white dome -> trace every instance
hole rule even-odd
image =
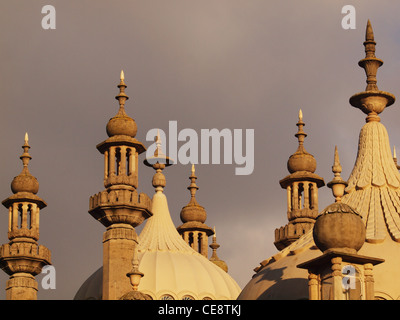
[[[154,299],[236,299],[241,290],[237,284],[231,276],[206,258],[194,250],[181,238],[172,221],[168,207],[167,199],[160,189],[153,195],[152,208],[153,216],[147,220],[146,224],[139,236],[139,244],[138,248],[139,258],[139,270],[144,273],[137,290],[149,295]]]

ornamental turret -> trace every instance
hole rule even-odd
[[[208,237],[214,234],[214,230],[205,224],[207,216],[205,208],[198,203],[195,196],[198,189],[196,182],[197,177],[195,171],[195,166],[192,164],[191,174],[189,178],[191,183],[187,189],[190,191],[191,197],[189,203],[181,209],[180,217],[183,224],[177,228],[178,231],[182,236],[186,243],[198,252],[207,258],[208,256]]]
[[[215,227],[214,228],[214,233],[212,237],[212,244],[211,242],[210,247],[212,250],[212,254],[209,260],[218,266],[223,270],[226,272],[228,272],[228,267],[227,263],[219,258],[216,251],[220,246],[217,242],[216,238],[216,234]]]
[[[137,131],[137,127],[135,121],[125,113],[125,102],[130,98],[125,94],[126,85],[124,81],[124,75],[122,71],[118,87],[120,91],[116,98],[119,103],[119,112],[109,120],[106,130],[109,138],[97,145],[97,149],[104,155],[104,182],[105,190],[90,197],[89,213],[107,228],[103,238],[103,300],[120,299],[122,295],[131,290],[131,284],[126,274],[131,271],[133,254],[137,244],[137,236],[135,228],[153,214],[150,212],[151,200],[146,194],[137,192],[138,184],[138,155],[146,150],[143,144],[135,138]]]
[[[9,243],[3,244],[0,248],[0,268],[10,276],[6,286],[6,300],[37,300],[38,285],[35,276],[41,272],[43,267],[51,264],[51,257],[50,250],[42,245],[38,245],[39,233],[39,218],[40,210],[47,206],[43,199],[36,195],[39,189],[39,185],[38,181],[30,172],[28,166],[30,160],[32,159],[29,152],[28,134],[25,134],[25,141],[22,147],[24,151],[20,158],[23,164],[22,172],[14,178],[11,184],[11,189],[14,194],[3,201],[2,204],[8,209],[9,213],[8,233]]]
[[[299,112],[298,131],[295,135],[298,140],[298,147],[295,153],[288,158],[287,167],[290,174],[280,181],[281,187],[287,190],[287,215],[289,222],[284,226],[275,230],[275,241],[274,243],[279,251],[298,239],[304,234],[312,228],[318,213],[318,188],[324,186],[324,179],[314,173],[317,165],[315,157],[306,151],[304,145],[304,141],[307,134],[302,130],[305,125],[303,121],[303,114],[301,110]]]

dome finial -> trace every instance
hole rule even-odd
[[[24,151],[20,158],[23,164],[23,168],[21,173],[12,180],[11,187],[13,193],[24,192],[29,192],[35,194],[39,191],[39,184],[36,178],[30,174],[28,167],[29,162],[32,158],[29,153],[30,147],[28,141],[28,135],[26,132],[24,140],[24,144],[22,147]]]
[[[21,161],[22,159],[24,169],[27,170],[28,170],[28,166],[29,162],[32,158],[29,153],[30,145],[29,147],[28,138],[28,134],[26,131],[24,139],[24,144],[22,147],[24,151],[24,152],[20,157]]]
[[[295,135],[298,139],[299,144],[298,151],[303,150],[304,140],[307,135],[303,130],[303,128],[305,125],[305,123],[303,121],[303,114],[300,108],[299,115],[299,120],[296,125],[298,126],[298,131]]]
[[[130,98],[126,95],[125,91],[126,87],[127,87],[124,81],[125,78],[123,70],[121,70],[120,78],[120,82],[118,86],[119,90],[120,90],[119,94],[115,97],[119,102],[120,108],[118,112],[118,114],[122,115],[126,115],[124,108],[125,102]]]
[[[359,63],[360,66],[365,69],[367,77],[367,84],[366,91],[378,91],[376,75],[378,68],[383,64],[382,60],[376,58],[375,54],[376,48],[376,43],[374,40],[374,35],[372,27],[370,20],[368,20],[366,30],[365,43],[364,41],[365,51],[366,56],[364,60],[363,58]]]
[[[371,23],[369,19],[368,19],[367,23],[366,32],[365,40],[368,41],[374,41],[374,35]]]
[[[307,171],[313,173],[316,169],[316,161],[314,157],[305,150],[304,143],[305,138],[308,135],[302,130],[305,125],[303,121],[303,114],[301,110],[299,112],[299,119],[296,125],[298,126],[298,132],[294,135],[298,140],[298,147],[295,153],[288,158],[287,167],[290,173],[293,173],[297,171]]]
[[[210,259],[209,260],[218,266],[226,272],[228,272],[228,267],[225,261],[221,260],[218,256],[216,251],[220,246],[217,242],[216,237],[215,226],[214,229],[214,234],[212,239],[212,243],[209,245],[212,250],[212,255]]]
[[[162,192],[164,187],[166,186],[166,180],[164,175],[162,172],[166,167],[171,165],[175,162],[162,152],[162,143],[159,130],[158,129],[157,134],[155,139],[156,145],[156,149],[153,156],[144,160],[145,165],[153,168],[156,172],[153,177],[152,184],[156,189],[156,192]]]
[[[335,202],[340,203],[342,198],[344,195],[344,191],[347,185],[347,182],[343,180],[340,174],[342,172],[342,168],[340,163],[338,151],[337,146],[335,146],[334,159],[334,163],[332,167],[332,172],[334,173],[334,177],[332,181],[327,184],[328,187],[332,189],[333,194],[335,198]]]
[[[365,70],[367,87],[364,92],[357,93],[350,98],[350,104],[355,107],[358,108],[368,115],[366,119],[367,122],[375,121],[379,122],[380,120],[379,114],[388,106],[392,105],[396,98],[390,93],[378,90],[377,81],[377,69],[383,65],[383,61],[375,56],[376,44],[371,23],[368,19],[366,30],[365,40],[363,44],[365,48],[365,58],[358,62],[359,66]]]
[[[191,182],[191,183],[187,189],[190,191],[191,197],[190,203],[197,203],[196,198],[195,200],[195,195],[198,189],[199,189],[197,185],[196,186],[196,181],[197,177],[195,174],[195,168],[193,163],[192,165],[191,174],[189,178]]]
[[[120,82],[118,86],[120,93],[114,98],[119,101],[119,109],[116,115],[108,121],[106,129],[109,137],[119,135],[123,135],[133,137],[135,137],[137,132],[137,126],[135,121],[130,117],[126,114],[124,106],[125,106],[125,102],[130,98],[125,94],[125,90],[127,87],[124,81],[124,73],[125,72],[121,71],[120,78]]]
[[[132,270],[126,275],[129,277],[132,287],[133,291],[138,291],[138,287],[141,279],[144,275],[143,273],[139,271],[139,261],[137,256],[138,254],[137,249],[138,251],[137,246],[135,246],[132,262]]]

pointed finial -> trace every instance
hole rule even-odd
[[[305,123],[303,121],[303,114],[301,109],[300,108],[299,115],[299,120],[296,125],[298,126],[298,131],[295,135],[298,139],[299,144],[298,151],[304,151],[304,140],[307,135],[303,130],[303,128],[305,125]]]
[[[160,133],[159,129],[157,129],[157,132],[156,143],[159,150],[161,147],[162,142]]]
[[[366,32],[365,40],[368,41],[374,41],[374,35],[371,23],[369,19],[368,19],[367,23]]]
[[[135,247],[135,248],[132,261],[132,270],[126,274],[130,279],[133,291],[137,291],[141,279],[144,275],[143,273],[139,271],[139,261],[137,255],[137,247]]]
[[[359,61],[359,66],[364,68],[367,76],[367,84],[366,91],[378,91],[377,83],[377,79],[376,77],[378,69],[383,63],[383,61],[375,57],[376,46],[376,42],[374,40],[374,35],[372,27],[370,20],[368,20],[366,30],[365,43],[364,41],[365,50],[365,54],[366,54],[365,58]]]
[[[127,87],[124,81],[125,78],[123,70],[121,70],[120,78],[120,82],[118,86],[119,90],[120,90],[119,94],[115,97],[119,102],[120,108],[118,112],[118,114],[122,115],[126,115],[124,108],[125,102],[130,98],[126,95],[125,90]]]
[[[28,133],[25,133],[24,141],[24,145],[22,147],[24,151],[24,152],[20,157],[23,163],[24,170],[28,170],[28,165],[31,158],[32,160],[32,158],[29,153],[30,145],[29,147],[28,140]]]
[[[342,169],[339,158],[338,150],[337,146],[335,146],[334,159],[334,163],[332,167],[332,172],[334,173],[334,177],[332,181],[327,184],[328,187],[332,189],[332,192],[335,198],[335,202],[340,203],[342,198],[344,195],[344,191],[347,185],[347,182],[343,180],[340,174],[342,171]]]
[[[380,91],[377,85],[377,70],[383,65],[383,61],[375,56],[376,44],[372,27],[371,22],[368,20],[366,28],[365,40],[363,44],[365,48],[365,58],[361,59],[358,63],[359,66],[364,69],[367,78],[366,81],[367,85],[365,91],[353,95],[350,99],[350,104],[355,107],[358,108],[367,115],[366,122],[370,122],[374,121],[379,122],[381,117],[377,116],[387,107],[393,104],[395,100],[395,96],[388,92]]]
[[[191,199],[189,203],[192,203],[197,204],[197,202],[195,198],[195,195],[198,189],[199,189],[197,185],[196,186],[196,181],[197,177],[195,174],[194,164],[192,164],[191,174],[189,178],[191,182],[191,183],[187,189],[189,190],[191,195]]]
[[[166,185],[166,180],[164,175],[162,172],[166,167],[171,165],[175,162],[163,153],[162,148],[161,138],[159,128],[155,139],[156,145],[156,149],[153,156],[145,159],[144,162],[145,165],[153,168],[156,172],[153,177],[152,184],[155,188],[156,192],[163,192],[163,189]]]
[[[214,233],[213,238],[216,238],[216,230],[215,225],[213,229]]]
[[[226,272],[228,272],[228,267],[226,263],[218,257],[216,250],[221,246],[217,243],[216,239],[216,235],[215,228],[214,226],[214,234],[212,239],[212,243],[208,246],[212,249],[212,255],[209,260],[218,266]]]
[[[342,172],[342,169],[339,158],[337,146],[335,146],[334,159],[334,163],[332,167],[332,172],[333,172],[335,177],[340,177],[340,173]]]

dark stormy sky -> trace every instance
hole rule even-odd
[[[317,173],[327,182],[331,181],[334,146],[338,146],[344,178],[348,178],[356,157],[359,131],[365,122],[365,115],[348,104],[350,96],[365,89],[365,74],[357,63],[364,55],[363,43],[367,19],[371,19],[377,43],[377,56],[385,61],[378,73],[378,87],[399,97],[400,69],[400,3],[393,1],[243,0],[196,0],[108,1],[104,0],[34,1],[1,1],[0,8],[0,199],[11,196],[10,182],[22,169],[20,157],[25,132],[29,133],[32,160],[29,167],[40,183],[39,195],[49,204],[41,213],[39,243],[50,248],[56,273],[56,290],[39,290],[39,299],[72,299],[82,283],[102,264],[102,235],[105,228],[88,214],[88,197],[103,190],[103,157],[94,146],[107,138],[105,126],[118,109],[115,98],[120,71],[124,69],[129,99],[126,105],[127,113],[137,121],[138,129],[137,138],[148,146],[153,142],[146,140],[146,133],[152,128],[161,128],[168,134],[168,121],[177,121],[178,131],[189,127],[199,133],[203,129],[254,129],[254,171],[249,175],[235,175],[236,164],[197,164],[198,189],[197,200],[208,211],[207,225],[216,227],[220,248],[217,254],[229,264],[229,272],[243,289],[258,263],[277,252],[273,244],[275,228],[286,224],[286,193],[278,183],[287,175],[286,160],[297,149],[296,124],[300,107],[304,115],[307,150],[317,158]],[[190,166],[178,164],[165,170],[168,185],[165,189],[171,214],[176,226],[180,224],[179,212],[189,200],[188,190]],[[399,111],[396,103],[381,114],[382,123],[388,128],[391,146],[400,145]],[[153,171],[142,164],[145,155],[140,155],[139,190],[150,195],[154,192],[151,182]],[[53,5],[56,10],[56,30],[46,30],[41,27],[44,5]],[[345,4],[356,8],[356,29],[344,30],[341,23]],[[7,243],[8,214],[4,207],[0,216],[0,243]],[[327,186],[319,190],[321,210],[334,200]],[[6,273],[0,275],[0,288],[5,288]],[[5,291],[0,289],[0,298],[5,298]]]

